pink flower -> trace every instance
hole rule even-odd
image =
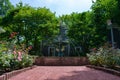
[[[18,54],[18,56],[21,56],[22,54],[23,53],[19,51]]]
[[[21,61],[22,61],[22,57],[20,56],[18,56],[18,60]]]
[[[16,51],[13,51],[13,54],[16,54]]]
[[[19,51],[18,54],[18,60],[21,61],[22,59],[22,52]]]

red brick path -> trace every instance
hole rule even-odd
[[[15,76],[8,80],[120,80],[120,77],[116,76],[100,71],[88,68],[84,66],[39,66],[37,67],[32,69],[25,72],[19,74]]]

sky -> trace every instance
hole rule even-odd
[[[28,4],[33,7],[44,7],[49,8],[52,12],[56,12],[56,16],[60,16],[64,14],[71,14],[73,12],[84,12],[90,10],[90,8],[92,4],[92,0],[10,0],[10,2],[14,5],[15,5],[21,1],[25,4]]]

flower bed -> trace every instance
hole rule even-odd
[[[115,68],[116,66],[120,66],[120,49],[106,48],[102,47],[97,50],[97,51],[89,53],[90,54],[87,54],[89,60],[92,65],[100,66],[105,67]]]
[[[31,45],[27,46],[23,43],[24,42],[19,43],[18,38],[18,32],[12,32],[10,35],[10,36],[8,40],[0,41],[0,73],[1,77],[0,75],[0,80],[2,79],[3,80],[7,80],[7,78],[11,77],[11,76],[26,70],[27,68],[25,67],[29,67],[33,65],[34,60],[32,56],[28,55],[28,53],[32,48],[32,46]]]
[[[105,45],[107,46],[100,47],[100,48],[95,50],[88,54],[87,55],[88,58],[91,65],[89,66],[88,67],[96,69],[105,71],[106,72],[120,76],[120,49],[110,48],[112,47]]]
[[[15,70],[20,69],[27,67],[32,66],[33,62],[33,61],[32,57],[27,54],[21,54],[21,56],[18,55],[20,54],[1,54],[0,57],[0,72],[1,74],[7,72]],[[19,59],[19,57],[20,57],[20,58]]]

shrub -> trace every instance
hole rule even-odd
[[[33,64],[33,59],[29,54],[28,56],[28,52],[32,49],[32,46],[29,46],[27,49],[26,46],[24,44],[20,44],[20,42],[18,46],[17,42],[18,44],[17,40],[18,41],[17,35],[19,34],[16,32],[12,32],[10,35],[9,40],[7,41],[0,41],[0,45],[1,43],[0,48],[0,71],[10,71],[16,69],[18,69],[30,66]]]
[[[33,62],[33,60],[32,56],[31,56],[27,54],[23,54],[22,60],[20,61],[20,65],[21,67],[25,67],[32,66]]]
[[[7,71],[9,71],[11,66],[10,63],[12,58],[13,59],[14,58],[13,54],[1,54],[0,61],[0,69]]]
[[[0,59],[0,69],[3,71],[10,71],[16,69],[24,68],[25,67],[32,66],[33,62],[33,58],[29,55],[27,54],[23,54],[20,61],[18,58],[19,57],[18,54],[1,54]]]
[[[120,65],[120,50],[118,49],[106,48],[103,47],[99,48],[95,53],[94,51],[88,54],[87,55],[88,58],[91,64],[100,66],[109,67],[113,67],[119,65]]]

